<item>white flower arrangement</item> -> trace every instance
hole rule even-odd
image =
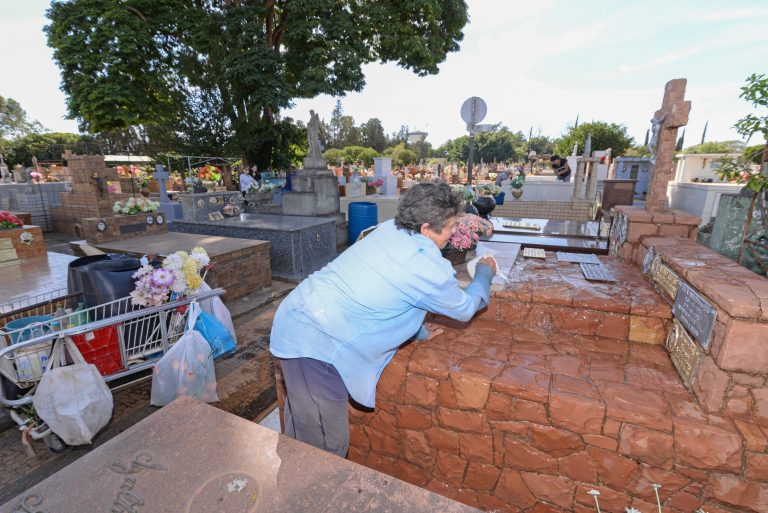
[[[188,253],[184,251],[179,251],[168,256],[163,263],[161,268],[155,269],[147,264],[140,268],[133,276],[136,281],[135,288],[130,294],[132,304],[143,306],[158,306],[169,300],[174,300],[181,296],[188,296],[196,294],[203,282],[205,276],[201,277],[201,272],[208,269],[210,264],[210,258],[202,247],[195,247]]]
[[[130,197],[124,201],[116,201],[113,206],[113,212],[116,214],[130,215],[153,212],[159,210],[159,203],[145,198],[140,198]]]
[[[266,193],[273,192],[276,187],[275,185],[271,183],[265,182],[260,185],[254,181],[253,183],[249,184],[245,191],[246,194],[259,193]]]

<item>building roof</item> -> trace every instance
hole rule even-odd
[[[121,163],[150,164],[156,161],[153,158],[148,156],[130,155],[104,155],[105,163]]]

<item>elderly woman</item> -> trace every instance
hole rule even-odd
[[[383,223],[367,237],[352,246],[324,268],[310,276],[288,295],[276,312],[271,333],[271,353],[280,359],[287,392],[284,414],[285,434],[343,457],[347,454],[349,443],[347,405],[349,395],[357,403],[374,408],[377,380],[399,346],[410,339],[427,340],[442,332],[423,325],[427,311],[465,321],[470,320],[477,310],[488,304],[491,279],[496,272],[495,261],[490,258],[480,260],[472,283],[464,291],[460,288],[451,265],[440,253],[452,234],[462,202],[445,183],[420,183],[409,189],[402,199],[395,220]]]

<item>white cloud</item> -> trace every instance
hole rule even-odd
[[[623,73],[635,72],[656,67],[663,64],[680,60],[699,53],[701,49],[693,48],[669,53],[657,58],[644,63],[632,65],[626,64],[619,66],[619,71]]]

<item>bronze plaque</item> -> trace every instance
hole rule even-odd
[[[667,266],[663,264],[660,264],[655,274],[654,279],[669,296],[670,298],[674,300],[677,294],[678,289],[680,285],[680,278]]]
[[[674,324],[667,338],[666,347],[669,352],[671,360],[681,377],[686,388],[690,389],[703,353],[699,346],[687,332],[684,326],[676,319],[674,319]]]
[[[717,310],[699,293],[686,283],[682,283],[680,287],[672,310],[673,314],[691,333],[699,342],[704,351],[708,349],[712,332],[717,315]]]

